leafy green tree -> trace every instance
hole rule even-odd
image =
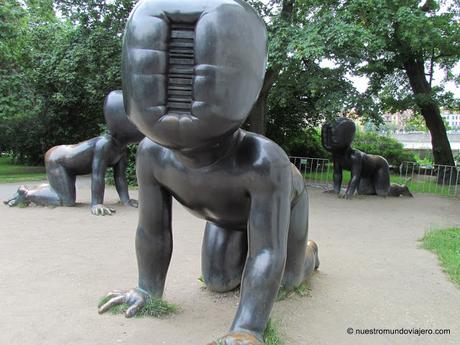
[[[458,80],[458,76],[453,76],[453,68],[460,56],[459,2],[426,0],[422,3],[418,0],[334,0],[330,1],[308,0],[298,0],[299,6],[304,8],[305,13],[310,13],[309,25],[305,26],[305,33],[323,52],[324,57],[330,59],[353,74],[366,76],[371,80],[366,95],[376,106],[377,111],[387,110],[391,111],[413,109],[421,114],[431,134],[434,159],[437,164],[453,165],[454,162],[445,127],[440,114],[440,105],[448,105],[455,101],[452,95],[444,91],[442,86],[434,87],[432,83],[433,72],[437,68],[443,70],[448,80]]]
[[[407,122],[404,129],[407,131],[416,131],[427,132],[428,130],[426,126],[426,124],[422,116],[418,114],[414,114]]]
[[[17,112],[22,112],[31,107],[31,92],[24,80],[25,74],[22,65],[27,62],[28,57],[25,52],[27,45],[27,27],[26,12],[18,1],[14,0],[2,0],[0,8],[0,131],[2,134],[0,137],[0,150],[7,148],[13,134],[6,123],[10,118],[14,117]],[[18,90],[23,90],[23,95],[21,98]]]
[[[313,133],[304,129],[308,128],[314,128],[323,120],[345,112],[350,109],[365,108],[370,102],[364,100],[350,81],[346,77],[347,70],[339,66],[334,68],[324,68],[320,66],[324,52],[315,42],[315,37],[307,35],[305,29],[309,24],[310,17],[298,0],[277,0],[266,2],[255,0],[250,0],[249,3],[255,7],[266,21],[269,37],[269,55],[268,66],[263,86],[259,98],[250,115],[248,122],[248,128],[252,131],[264,134],[277,142],[289,151],[287,146],[297,135],[307,140],[304,133]]]
[[[125,0],[105,1],[64,1],[36,0],[22,1],[6,0],[8,6],[0,7],[1,24],[7,27],[1,30],[1,44],[8,47],[6,58],[1,59],[0,73],[6,77],[0,80],[0,127],[7,133],[0,142],[3,149],[11,150],[18,159],[35,163],[41,162],[47,149],[57,144],[74,143],[98,135],[100,125],[103,121],[102,107],[105,95],[111,90],[121,88],[121,39],[125,24],[134,2]],[[55,6],[63,16],[57,17],[54,10]]]

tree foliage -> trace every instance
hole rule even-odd
[[[402,144],[395,139],[390,137],[380,135],[374,132],[358,132],[352,144],[353,148],[358,149],[365,153],[383,156],[388,161],[390,165],[399,166],[404,161],[414,161],[415,159],[414,155],[409,151],[405,151]]]
[[[304,32],[322,52],[322,56],[333,61],[351,74],[369,77],[370,84],[364,98],[375,107],[367,107],[367,111],[376,110],[372,117],[377,118],[384,111],[393,111],[411,109],[422,115],[433,139],[433,151],[436,162],[440,164],[453,164],[452,154],[439,110],[440,106],[454,107],[457,102],[451,93],[445,92],[442,85],[434,87],[432,83],[434,69],[444,70],[446,80],[459,80],[453,73],[453,68],[460,58],[460,48],[459,1],[440,1],[428,0],[422,3],[418,0],[334,0],[330,1],[308,0],[299,0],[298,4],[307,12],[312,14]]]
[[[303,137],[325,119],[351,111],[379,125],[383,111],[414,109],[422,118],[432,134],[435,162],[450,164],[452,159],[444,127],[439,115],[439,106],[458,107],[458,101],[440,86],[434,87],[431,82],[433,71],[438,68],[444,71],[446,80],[460,80],[452,71],[460,56],[459,2],[450,0],[435,1],[403,0],[248,0],[266,21],[269,37],[269,55],[268,68],[261,94],[248,122],[248,128],[266,134],[289,150],[297,137]],[[44,152],[53,145],[77,142],[98,134],[103,121],[102,110],[104,96],[111,90],[120,88],[121,39],[127,17],[136,1],[130,0],[0,0],[0,131],[0,149],[12,151],[17,158],[40,163]],[[350,80],[351,75],[369,77],[369,90],[360,94]]]
[[[324,51],[316,41],[318,37],[310,33],[308,28],[311,17],[307,7],[303,6],[299,1],[291,0],[277,0],[269,2],[249,1],[259,12],[266,22],[269,35],[269,52],[268,67],[262,91],[258,101],[249,119],[251,130],[265,134],[290,151],[289,147],[295,137],[300,136],[305,139],[305,133],[314,133],[308,130],[315,127],[324,120],[344,113],[348,110],[360,107],[364,107],[370,103],[362,99],[353,84],[346,76],[347,70],[340,66],[332,67],[322,67],[321,63],[323,59]]]
[[[38,0],[21,2],[14,0],[5,0],[6,6],[1,7],[2,25],[7,27],[1,39],[2,48],[9,55],[3,56],[0,73],[8,78],[1,81],[0,114],[0,126],[5,134],[1,139],[0,145],[3,150],[10,150],[18,159],[34,163],[42,161],[43,155],[51,146],[64,143],[71,144],[98,135],[103,118],[102,108],[105,95],[111,90],[121,88],[121,39],[126,19],[133,5],[133,1],[64,1]],[[56,17],[56,9],[65,17]]]

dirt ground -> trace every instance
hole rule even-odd
[[[96,307],[99,299],[110,289],[135,287],[137,280],[134,240],[138,210],[119,206],[114,188],[108,188],[105,204],[114,204],[118,214],[111,217],[97,217],[90,214],[88,203],[90,198],[88,179],[83,177],[78,183],[78,206],[74,208],[9,208],[0,204],[0,345],[113,345],[117,344],[138,345],[203,345],[226,332],[230,325],[239,300],[235,293],[221,295],[210,293],[200,284],[200,251],[204,222],[194,217],[175,202],[173,211],[174,251],[166,286],[165,299],[180,306],[182,312],[167,319],[126,319],[122,316],[98,315]],[[321,268],[311,279],[311,297],[294,297],[276,304],[272,315],[287,345],[411,344],[460,345],[460,290],[442,270],[435,255],[420,248],[419,240],[430,227],[460,226],[460,200],[417,194],[415,199],[363,197],[349,201],[341,200],[315,189],[310,189],[310,237],[319,243]],[[346,330],[350,327],[354,329],[389,328],[434,328],[450,329],[450,335],[349,335]],[[2,184],[0,188],[0,199],[4,200],[15,192],[18,184]]]

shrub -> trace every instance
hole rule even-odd
[[[137,181],[136,170],[136,159],[137,145],[129,145],[127,149],[128,159],[128,165],[126,171],[126,176],[129,186],[136,186],[138,185]],[[113,185],[114,184],[114,180],[113,169],[109,169],[107,172],[106,177],[106,183],[109,184]]]
[[[285,144],[285,149],[289,156],[293,156],[300,157],[323,158],[328,158],[329,154],[323,147],[321,143],[321,136],[318,130],[313,129],[302,131],[300,135],[292,138]]]
[[[380,135],[374,132],[357,132],[354,140],[352,146],[357,149],[369,154],[380,155],[387,159],[390,165],[399,166],[404,161],[415,161],[413,153],[404,150],[403,145],[395,139],[385,136]]]

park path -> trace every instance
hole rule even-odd
[[[11,209],[0,204],[0,344],[17,345],[163,345],[201,345],[224,333],[230,324],[238,303],[236,293],[220,295],[208,292],[197,279],[200,275],[200,249],[204,222],[194,217],[175,202],[173,212],[174,252],[166,287],[166,299],[181,306],[181,313],[165,320],[151,319],[127,320],[120,316],[98,315],[96,308],[99,298],[109,289],[134,287],[137,277],[134,244],[137,210],[118,205],[115,190],[109,187],[106,194],[107,204],[114,204],[118,214],[112,217],[91,217],[88,204],[90,195],[88,178],[82,178],[78,185],[78,206],[74,208],[41,208]],[[317,190],[310,190],[310,237],[319,243],[321,264],[320,269],[311,279],[311,297],[292,297],[275,305],[273,317],[278,323],[286,345],[411,345],[460,345],[460,289],[450,281],[439,265],[436,256],[420,248],[418,241],[429,227],[460,226],[460,200],[418,194],[415,199],[381,199],[373,197],[359,198],[349,201],[341,200]],[[347,335],[349,327],[354,329],[377,328],[449,328],[451,335],[412,336],[408,335]],[[18,184],[2,184],[0,188],[0,199],[4,200],[14,192]]]

